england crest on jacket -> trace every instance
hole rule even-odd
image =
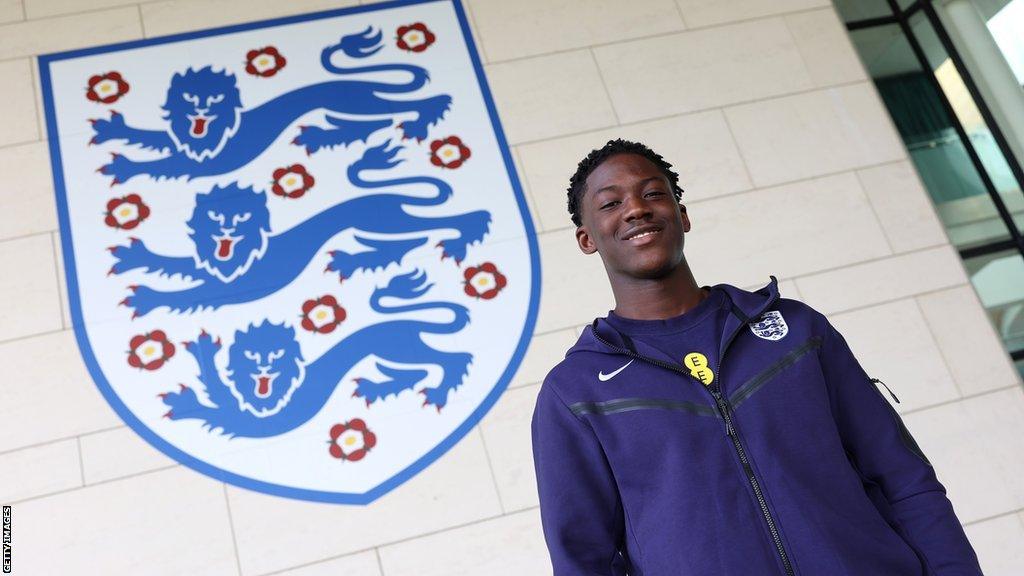
[[[96,384],[112,407],[139,435],[173,459],[219,480],[281,496],[341,503],[369,503],[417,474],[458,442],[495,403],[521,361],[536,318],[540,277],[535,234],[461,6],[448,0],[344,10],[44,56],[40,64],[72,319],[81,352]]]
[[[788,331],[788,326],[780,311],[766,311],[756,320],[748,324],[749,327],[753,334],[765,340],[776,341],[781,339],[787,335]]]

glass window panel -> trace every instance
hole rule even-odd
[[[1005,157],[996,142],[977,105],[931,24],[920,11],[910,19],[911,28],[926,55],[933,72],[983,165],[985,170],[1020,230],[1024,221],[1024,195]]]
[[[987,313],[1010,353],[1024,349],[1024,272],[1024,257],[1016,248],[965,260],[965,267]]]
[[[899,26],[894,24],[851,31],[851,37],[889,112],[932,199],[952,241],[959,248],[968,248],[1007,239],[1010,235],[954,127],[934,83],[928,76],[933,71],[924,69]]]

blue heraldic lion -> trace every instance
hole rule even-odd
[[[234,340],[227,351],[227,367],[223,377],[215,365],[215,357],[222,352],[222,342],[204,331],[185,347],[199,366],[198,379],[207,398],[201,401],[194,388],[182,384],[179,391],[161,394],[162,402],[171,409],[164,415],[172,420],[200,420],[204,429],[218,430],[231,437],[267,437],[280,435],[302,425],[319,412],[338,387],[340,378],[366,357],[372,356],[389,364],[439,366],[444,373],[438,386],[421,388],[424,406],[433,405],[439,411],[445,406],[450,392],[462,384],[472,360],[471,353],[438,351],[423,341],[423,334],[455,334],[469,323],[469,311],[462,305],[439,301],[385,306],[380,301],[386,297],[408,300],[424,295],[431,287],[420,269],[391,278],[386,287],[378,287],[371,296],[370,307],[379,314],[394,314],[413,311],[443,309],[453,313],[448,323],[404,319],[383,321],[358,330],[343,339],[311,363],[304,358],[293,327],[264,321],[235,332]],[[379,381],[357,377],[353,396],[365,398],[367,404],[411,389],[428,375],[427,370],[420,368],[396,368],[377,362],[376,367],[385,377]]]
[[[416,117],[397,124],[404,138],[425,139],[431,126],[437,123],[451,106],[451,97],[443,94],[420,99],[390,99],[388,95],[409,95],[423,88],[429,80],[429,73],[422,67],[405,64],[385,64],[346,68],[335,65],[331,58],[338,52],[357,59],[370,57],[382,48],[382,34],[368,28],[363,32],[343,37],[339,43],[323,48],[320,64],[329,72],[340,75],[405,72],[412,76],[405,83],[394,83],[359,80],[338,80],[309,85],[281,95],[253,109],[244,109],[235,76],[225,71],[214,71],[210,66],[173,75],[163,108],[166,130],[146,130],[127,125],[123,115],[112,111],[110,118],[92,120],[93,144],[116,141],[166,153],[164,157],[147,161],[133,160],[117,153],[98,171],[113,177],[112,185],[126,182],[138,175],[157,179],[211,176],[229,173],[248,164],[263,152],[295,121],[311,112],[324,110],[329,127],[304,126],[292,143],[305,147],[307,153],[366,140],[372,134],[393,124],[393,116],[414,113]]]
[[[115,261],[109,273],[119,274],[138,269],[163,276],[180,276],[200,283],[180,290],[160,291],[144,285],[131,285],[132,294],[122,301],[137,318],[163,306],[174,312],[186,312],[252,301],[271,295],[293,281],[331,238],[348,228],[381,235],[456,229],[458,236],[439,241],[443,259],[450,256],[457,263],[465,258],[468,245],[482,241],[489,229],[491,214],[484,210],[448,216],[415,216],[405,211],[405,207],[442,206],[453,194],[451,186],[438,178],[418,176],[379,180],[365,180],[362,171],[390,169],[402,161],[395,156],[402,148],[386,143],[366,150],[363,156],[349,167],[347,176],[354,185],[368,189],[415,185],[432,187],[437,193],[429,196],[381,192],[343,201],[282,232],[272,233],[266,193],[231,185],[213,188],[209,193],[196,195],[193,212],[188,222],[194,254],[175,256],[156,254],[135,238],[127,245],[110,247]],[[408,252],[426,243],[428,236],[398,239],[376,239],[355,235],[355,239],[369,249],[352,254],[339,250],[331,251],[327,270],[347,279],[360,270],[380,269],[400,261]]]

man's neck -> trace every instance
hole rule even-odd
[[[666,319],[681,315],[694,308],[707,296],[694,279],[687,262],[683,260],[668,276],[656,279],[617,278],[611,282],[616,304],[614,313],[623,318],[642,320]]]

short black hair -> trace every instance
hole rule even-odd
[[[606,160],[614,155],[628,153],[643,156],[654,164],[668,180],[678,203],[684,190],[678,184],[679,175],[671,169],[672,165],[663,159],[663,157],[641,143],[619,139],[614,139],[607,142],[602,148],[593,150],[579,163],[576,172],[570,179],[570,184],[567,190],[568,202],[568,208],[572,221],[577,227],[582,224],[581,215],[581,202],[586,189],[586,180],[591,173]]]

